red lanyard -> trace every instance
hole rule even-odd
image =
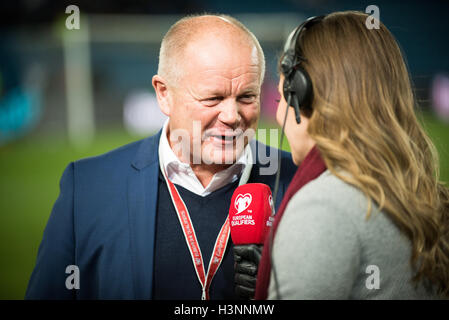
[[[188,211],[174,184],[168,179],[164,170],[163,169],[164,176],[176,211],[182,228],[187,245],[189,249],[196,272],[198,278],[202,287],[202,300],[209,300],[209,290],[212,280],[218,269],[223,259],[230,233],[230,229],[229,220],[226,218],[217,238],[209,264],[207,274],[205,274],[205,270],[202,255]]]

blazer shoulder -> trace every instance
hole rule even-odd
[[[136,141],[130,143],[107,152],[99,155],[85,158],[75,161],[74,164],[76,169],[91,170],[119,169],[123,166],[128,166],[135,162],[150,161],[157,157],[157,149],[160,135],[157,134],[152,136]]]
[[[75,161],[77,164],[81,163],[85,162],[85,163],[98,161],[102,161],[110,159],[126,157],[128,154],[132,154],[135,153],[139,146],[142,142],[144,140],[138,140],[116,148],[112,150],[105,152],[99,155],[88,157]]]

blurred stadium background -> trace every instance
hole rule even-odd
[[[341,10],[364,10],[370,4],[379,6],[381,19],[397,38],[406,55],[420,104],[419,114],[423,124],[439,150],[442,180],[449,182],[449,18],[449,3],[445,1],[401,1],[309,0],[243,1],[239,0],[103,1],[72,0],[68,1],[32,0],[16,0],[0,2],[0,268],[0,299],[22,299],[33,267],[44,227],[59,191],[58,181],[68,162],[84,157],[97,155],[148,135],[158,130],[164,118],[157,106],[150,78],[156,73],[158,51],[161,39],[171,24],[185,14],[206,12],[231,14],[241,20],[259,39],[267,58],[267,73],[263,90],[261,127],[266,128],[277,128],[274,119],[277,80],[276,63],[282,44],[288,33],[306,17]],[[77,5],[81,12],[80,29],[68,31],[65,27],[67,5]]]

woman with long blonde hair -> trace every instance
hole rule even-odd
[[[362,13],[349,11],[329,14],[301,31],[295,44],[295,72],[300,69],[307,73],[313,89],[313,98],[299,106],[300,124],[296,120],[291,97],[284,96],[290,90],[283,85],[286,80],[291,82],[291,74],[282,69],[279,89],[281,96],[276,118],[282,126],[286,115],[285,133],[291,147],[293,158],[299,168],[283,200],[275,221],[273,243],[267,240],[258,274],[256,298],[309,299],[420,299],[444,297],[449,296],[449,191],[439,179],[438,157],[435,148],[419,123],[415,114],[416,103],[407,69],[399,47],[391,33],[381,22],[378,29],[368,29],[365,23],[369,15]],[[281,67],[285,67],[285,57],[281,57]]]

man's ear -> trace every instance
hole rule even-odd
[[[166,84],[167,83],[165,79],[164,79],[158,75],[154,75],[152,79],[152,84],[155,90],[159,106],[161,110],[165,115],[170,116],[171,107],[172,103],[172,98],[170,94],[169,90]]]

